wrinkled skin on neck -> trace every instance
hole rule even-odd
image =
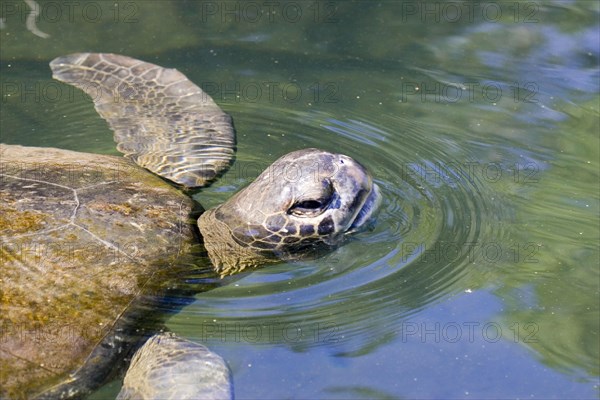
[[[350,157],[315,149],[306,149],[287,154],[276,161],[259,176],[255,181],[232,197],[229,201],[206,212],[200,217],[198,223],[204,239],[204,243],[216,271],[222,276],[239,272],[245,269],[280,260],[296,259],[317,252],[334,248],[342,242],[344,236],[360,229],[372,217],[380,202],[379,189],[366,169]]]

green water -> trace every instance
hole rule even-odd
[[[236,398],[599,398],[599,196],[599,3],[591,1],[507,2],[278,2],[276,6],[260,2],[155,1],[81,2],[68,16],[64,5],[55,16],[56,2],[42,2],[38,28],[51,36],[44,39],[25,29],[28,7],[19,1],[4,1],[0,53],[2,89],[1,142],[116,154],[110,131],[82,94],[51,81],[48,62],[57,55],[78,51],[117,52],[178,69],[206,90],[234,119],[238,137],[237,163],[220,181],[196,196],[207,208],[225,200],[279,156],[304,147],[318,147],[351,155],[371,170],[385,197],[377,224],[335,252],[318,259],[278,265],[253,272],[225,286],[202,294],[166,323],[176,333],[206,344],[226,359],[233,372]],[[119,387],[118,379],[91,397],[112,397]]]

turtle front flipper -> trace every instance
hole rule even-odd
[[[235,135],[231,119],[208,95],[176,69],[169,69],[121,55],[97,53],[77,53],[53,59],[50,64],[54,78],[82,89],[91,97],[99,114],[109,123],[119,150],[139,165],[165,178],[187,187],[198,187],[208,184],[226,170],[233,159],[235,151]]]
[[[231,373],[224,359],[204,346],[179,337],[172,333],[160,333],[153,336],[135,353],[124,379],[122,388],[116,400],[141,399],[207,399],[220,400],[233,399],[233,386]]]

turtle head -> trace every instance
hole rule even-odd
[[[204,213],[199,220],[200,229],[204,237],[206,248],[217,272],[223,276],[272,261],[299,258],[333,248],[341,243],[346,235],[360,230],[372,216],[380,203],[380,193],[369,172],[359,163],[347,156],[316,149],[305,149],[287,154],[276,161],[252,183],[223,204]]]

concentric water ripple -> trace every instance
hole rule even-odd
[[[202,203],[218,204],[255,177],[242,174],[244,166],[262,162],[265,166],[284,153],[298,149],[286,146],[285,136],[294,135],[294,143],[302,142],[305,147],[318,147],[347,154],[366,164],[383,192],[383,203],[376,223],[371,231],[358,234],[335,252],[316,259],[286,263],[258,270],[213,291],[198,294],[197,301],[171,320],[170,327],[202,342],[247,341],[269,345],[287,344],[298,350],[311,346],[331,346],[338,354],[352,354],[383,342],[397,334],[403,321],[430,303],[468,289],[477,274],[485,273],[492,252],[502,245],[495,240],[502,235],[500,200],[476,171],[477,160],[470,159],[458,142],[430,142],[426,129],[437,129],[396,117],[380,118],[376,123],[363,116],[354,115],[352,119],[339,119],[322,112],[269,110],[249,109],[246,104],[244,114],[236,119],[238,132],[250,129],[247,135],[257,139],[247,144],[241,136],[237,164],[221,181],[197,196]],[[278,150],[265,157],[264,148]]]

